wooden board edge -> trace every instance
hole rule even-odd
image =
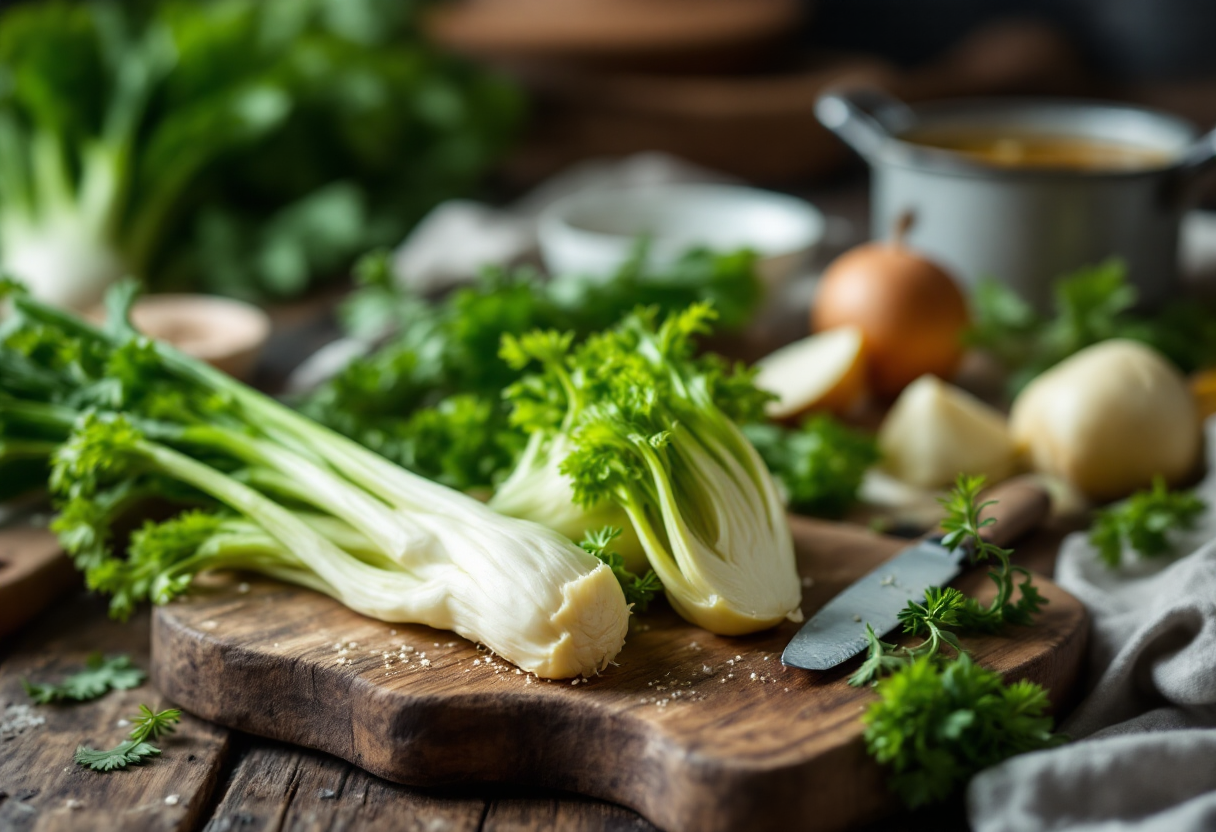
[[[507,783],[572,791],[628,806],[668,832],[724,832],[742,828],[776,832],[806,822],[811,804],[832,806],[836,811],[815,816],[815,828],[832,831],[881,817],[898,807],[881,786],[884,773],[864,751],[860,723],[848,723],[845,737],[824,754],[797,764],[777,767],[734,763],[711,755],[692,754],[644,720],[598,708],[589,700],[580,708],[552,698],[511,700],[479,692],[448,698],[393,696],[365,679],[314,667],[269,665],[257,652],[184,628],[169,606],[154,611],[152,632],[153,680],[167,697],[198,716],[251,733],[331,753],[384,779],[418,787],[465,782]],[[1079,679],[1088,629],[1084,607],[1070,595],[1077,615],[1054,649],[1022,665],[1004,669],[1010,679],[1026,678],[1053,686],[1053,698],[1064,703]],[[281,716],[286,708],[322,709],[344,699],[353,703],[351,720],[297,719],[294,731]],[[245,700],[243,689],[284,690],[281,699]],[[818,782],[832,791],[831,800],[815,794]],[[839,771],[852,772],[852,780],[842,787]],[[207,682],[221,676],[226,682],[219,689]]]

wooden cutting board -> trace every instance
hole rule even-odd
[[[663,603],[634,618],[627,645],[608,672],[582,683],[536,680],[450,633],[419,626],[389,625],[357,615],[324,596],[269,580],[230,578],[195,592],[186,600],[155,611],[152,644],[154,682],[169,698],[199,716],[248,732],[327,751],[389,780],[424,786],[474,781],[535,785],[584,793],[630,806],[669,832],[726,832],[730,830],[839,829],[877,817],[895,808],[879,769],[865,754],[858,717],[874,693],[845,684],[858,660],[823,674],[782,667],[778,657],[797,627],[787,623],[769,632],[742,638],[719,638],[683,622]],[[1001,636],[963,639],[977,661],[1017,678],[1030,678],[1051,688],[1056,702],[1068,696],[1078,677],[1086,633],[1086,614],[1078,601],[1044,578],[1036,579],[1050,603],[1037,626]],[[908,542],[839,524],[792,518],[800,569],[815,582],[804,591],[803,611],[810,615],[839,590],[901,549]],[[1047,497],[1033,487],[1003,486],[994,537],[1008,543],[1037,526],[1047,511]],[[956,585],[978,593],[990,583],[982,570],[970,570]]]
[[[75,570],[63,552],[54,534],[44,528],[23,524],[0,529],[0,638],[9,634],[28,621],[69,586],[78,581]]]

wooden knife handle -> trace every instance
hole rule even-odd
[[[996,500],[996,504],[990,506],[983,511],[981,518],[995,518],[997,522],[985,528],[983,533],[984,539],[1003,547],[1008,546],[1040,526],[1048,516],[1051,508],[1051,499],[1048,492],[1029,475],[1013,478],[984,491],[980,496],[981,501]]]

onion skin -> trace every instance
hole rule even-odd
[[[1010,418],[1013,437],[1036,470],[1064,478],[1093,501],[1117,500],[1150,485],[1158,475],[1174,486],[1193,474],[1202,450],[1202,426],[1195,400],[1181,374],[1160,353],[1141,343],[1124,339],[1112,339],[1084,349],[1032,381],[1015,400]]]
[[[870,243],[850,250],[833,262],[825,272],[811,314],[812,330],[819,331],[847,325],[856,326],[862,330],[872,390],[879,395],[891,399],[918,377],[929,373],[948,380],[955,374],[963,354],[962,334],[970,322],[966,299],[953,279],[940,267],[899,244]]]

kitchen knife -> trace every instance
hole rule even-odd
[[[951,553],[940,543],[941,537],[929,537],[907,547],[839,593],[809,619],[789,643],[782,656],[783,664],[810,670],[827,670],[862,652],[868,646],[865,630],[867,622],[880,637],[897,627],[899,611],[911,600],[922,601],[927,588],[946,584],[962,571],[968,554],[961,549]],[[985,538],[999,545],[1006,545],[1040,524],[1050,509],[1050,499],[1044,490],[1028,478],[1017,478],[986,492],[981,499],[999,501],[984,511],[984,517],[993,517],[998,521],[984,529]]]

